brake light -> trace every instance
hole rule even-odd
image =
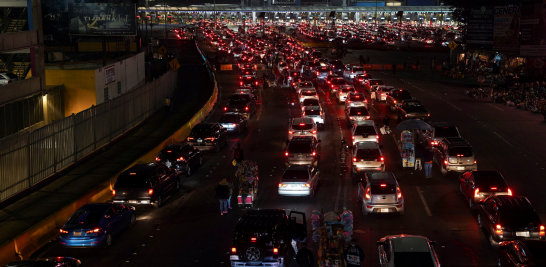
[[[386,187],[386,184],[380,184],[381,187]]]
[[[61,229],[60,228],[60,233],[68,233],[68,231]]]
[[[317,131],[315,129],[313,132],[312,130],[312,134],[316,134]]]
[[[508,189],[508,195],[512,196],[512,192],[511,189]]]
[[[308,183],[304,184],[303,183],[302,187],[310,187],[310,184]]]
[[[184,159],[185,158],[181,157],[176,160],[178,161],[184,161]]]
[[[278,248],[273,248],[273,253],[276,253],[274,254],[278,253]]]
[[[447,165],[448,165],[448,161],[446,160],[444,160],[444,164]]]
[[[544,236],[545,234],[545,228],[542,224],[539,228],[540,229],[539,234],[540,236]]]
[[[357,158],[355,156],[353,159],[353,162],[356,162],[357,160]]]
[[[475,197],[479,197],[479,188],[476,188],[474,194]]]
[[[503,234],[502,226],[499,224],[497,224],[496,227],[495,233],[501,235],[499,234]]]
[[[148,192],[149,196],[152,196],[153,193],[153,189],[149,189]]]
[[[289,156],[289,153],[287,152],[285,152],[285,156]]]
[[[227,107],[224,107],[224,111],[227,111]]]
[[[245,107],[245,111],[248,111],[250,109],[247,107]]]
[[[378,135],[376,135],[376,139],[379,139],[381,137]]]
[[[258,81],[257,82],[256,80],[255,85],[258,85]]]
[[[319,74],[318,70],[316,73],[317,77]]]
[[[157,157],[154,159],[158,162],[161,160],[159,159],[161,158]]]
[[[240,82],[241,87],[243,84],[243,82]]]
[[[112,195],[115,196],[116,194],[116,190],[112,190]]]
[[[368,187],[366,191],[365,197],[366,199],[370,199],[371,198],[370,193],[370,188]]]
[[[280,183],[279,186],[280,187],[285,187],[288,185]]]
[[[474,160],[474,164],[477,164],[477,162],[478,161]]]
[[[366,119],[369,120],[370,118],[370,116],[366,116]]]
[[[402,198],[402,195],[400,190],[398,186],[397,189],[397,193],[398,191],[397,197],[398,199]]]
[[[491,187],[491,190],[497,190],[497,187]]]
[[[95,228],[95,229],[87,231],[85,232],[88,233],[99,233],[101,229],[102,228]]]
[[[353,141],[355,138],[355,136],[352,136]]]
[[[314,150],[312,153],[312,156],[316,156],[316,152]]]
[[[251,242],[256,242],[257,240],[257,238],[256,237],[252,237],[251,240]]]
[[[396,104],[396,100],[394,100],[395,105]]]
[[[380,161],[384,161],[384,157],[380,157]]]
[[[293,134],[293,131],[290,131],[287,133],[292,134]]]
[[[237,251],[236,247],[232,247],[231,250],[232,253],[236,253]]]

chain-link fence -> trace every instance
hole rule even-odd
[[[58,171],[79,160],[137,125],[156,111],[163,108],[165,96],[171,96],[177,81],[177,73],[169,71],[160,78],[143,86],[128,92],[112,100],[90,108],[30,132],[23,132],[9,136],[0,140],[0,202],[15,194],[32,186]]]

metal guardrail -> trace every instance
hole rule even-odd
[[[118,137],[141,122],[159,109],[163,108],[163,102],[166,96],[171,95],[176,85],[177,77],[177,72],[169,71],[159,79],[124,94],[112,100],[90,108],[30,132],[21,132],[0,140],[0,202],[34,185],[62,169],[77,161]]]

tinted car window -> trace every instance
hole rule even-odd
[[[540,219],[537,214],[534,210],[526,209],[506,209],[508,210],[503,210],[500,215],[500,219],[502,223],[513,224],[518,224],[539,223]]]
[[[355,130],[354,135],[361,135],[366,134],[371,135],[375,135],[377,134],[375,128],[372,126],[357,126],[357,128]]]
[[[375,185],[371,185],[370,188],[372,194],[394,194],[396,191],[396,186],[393,184],[383,184],[384,186],[377,184],[378,185],[373,184]]]
[[[346,84],[345,80],[343,79],[334,79],[330,82],[333,84],[338,85]]]
[[[214,131],[212,128],[208,127],[204,128],[205,127],[197,127],[193,129],[192,129],[191,133],[201,135],[212,135]]]
[[[320,115],[320,110],[305,110],[304,114],[307,115]]]
[[[365,108],[351,108],[349,114],[351,116],[368,116],[369,114],[368,110]]]
[[[309,130],[313,128],[313,125],[311,124],[294,124],[296,125],[292,125],[292,129],[297,130]]]
[[[459,136],[459,133],[456,127],[452,126],[447,126],[445,127],[436,127],[435,132],[435,137],[450,137]]]
[[[352,92],[354,92],[354,88],[346,87],[344,89],[343,87],[341,91],[345,93]]]
[[[353,68],[353,71],[364,71],[364,69],[360,67],[355,67],[357,68]]]
[[[305,96],[311,96],[316,95],[316,91],[312,90],[302,90],[302,95]]]
[[[103,214],[98,212],[94,212],[83,210],[79,210],[68,220],[67,224],[97,224],[99,223],[101,219]]]
[[[460,156],[463,157],[468,157],[472,156],[472,149],[469,147],[453,147],[449,149],[449,156],[454,157]]]
[[[406,99],[411,98],[411,96],[408,91],[391,91],[391,95],[395,97]]]
[[[288,170],[283,174],[282,178],[283,180],[298,179],[307,179],[309,178],[309,174],[307,170]]]
[[[319,100],[317,99],[305,99],[303,102],[303,106],[318,106],[319,104]]]
[[[234,115],[225,115],[221,117],[219,121],[221,123],[232,123],[239,122],[240,120],[238,116]]]
[[[310,153],[312,152],[312,148],[310,144],[311,143],[298,142],[294,142],[289,144],[288,149],[289,153]]]
[[[362,159],[367,159],[371,160],[375,159],[379,159],[380,155],[379,150],[375,149],[358,149],[356,154],[357,158]]]
[[[381,80],[370,80],[370,85],[384,85],[383,81]]]
[[[119,175],[116,181],[115,186],[115,187],[122,188],[136,188],[149,187],[150,185],[148,181],[149,176],[143,175]]]

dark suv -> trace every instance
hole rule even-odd
[[[230,255],[231,266],[272,266],[281,267],[290,265],[290,260],[295,256],[294,251],[291,245],[292,240],[304,242],[307,236],[306,218],[305,213],[292,211],[287,215],[285,210],[275,209],[265,209],[261,210],[249,210],[241,217],[235,227]]]
[[[315,167],[317,166],[320,155],[320,140],[318,140],[312,136],[298,136],[293,138],[289,141],[287,141],[287,149],[285,153],[286,163],[287,166],[292,165],[311,165]]]
[[[469,171],[477,171],[477,162],[472,147],[465,139],[458,137],[443,138],[434,149],[434,159],[441,169],[442,176],[446,176],[448,171],[464,172]]]
[[[201,123],[194,126],[187,138],[187,142],[194,147],[201,149],[207,149],[212,150],[219,151],[222,146],[226,145],[228,141],[227,130],[217,123]]]
[[[515,196],[501,195],[499,196],[491,196],[482,201],[478,202],[478,223],[480,227],[484,228],[489,235],[489,240],[493,248],[498,247],[498,242],[514,240],[545,240],[545,229],[536,211],[528,199],[523,196]]]
[[[163,148],[160,152],[156,158],[156,162],[162,163],[173,170],[179,175],[183,173],[190,177],[192,170],[202,165],[202,158],[201,151],[188,144],[178,145],[180,144],[170,144]]]
[[[144,163],[135,165],[121,173],[117,178],[112,191],[114,203],[145,204],[151,204],[156,203],[157,207],[160,207],[165,199],[176,192],[180,187],[180,182],[176,173],[163,164],[153,163]]]

